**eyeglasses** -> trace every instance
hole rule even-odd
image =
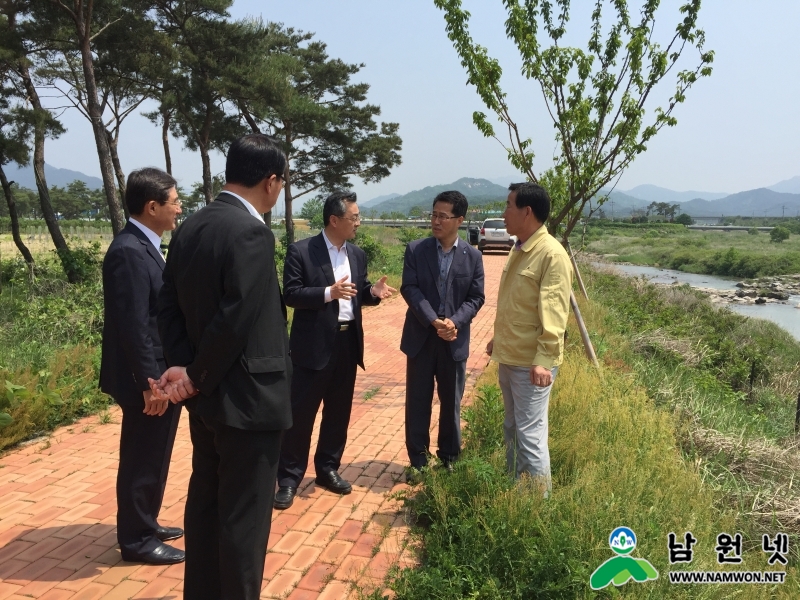
[[[348,220],[354,223],[360,222],[361,219],[359,214],[358,216],[358,214],[352,217],[348,217],[344,216],[338,217],[339,218]]]
[[[182,206],[182,201],[179,199],[176,200],[171,202],[167,202],[165,203],[173,206],[180,207]]]
[[[280,180],[281,182],[281,189],[285,188],[286,182],[285,177],[283,173],[278,174],[277,172],[275,175],[276,179]]]
[[[441,221],[445,223],[450,222],[448,220],[460,218],[456,216],[450,216],[445,214],[439,213],[431,213],[430,217],[431,221]]]

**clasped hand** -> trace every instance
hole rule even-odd
[[[446,341],[454,341],[457,337],[457,329],[454,323],[448,317],[443,319],[436,319],[432,324],[436,329],[439,337]]]
[[[187,374],[185,367],[169,367],[162,375],[158,381],[148,377],[148,379],[153,397],[158,399],[159,402],[170,401],[175,404],[197,395],[199,392]]]

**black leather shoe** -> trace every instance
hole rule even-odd
[[[320,474],[316,477],[315,482],[318,485],[332,492],[342,495],[350,494],[352,490],[352,485],[340,477],[337,471],[328,471],[328,472]]]
[[[291,486],[279,486],[279,488],[275,495],[274,502],[274,508],[281,509],[287,509],[292,505],[296,492],[296,488]]]
[[[180,538],[184,535],[183,529],[175,527],[167,527],[159,526],[156,530],[156,536],[159,540],[164,541],[172,540]]]
[[[127,557],[123,555],[123,560],[130,562],[141,562],[154,565],[168,565],[185,562],[185,552],[181,550],[165,544],[161,544],[150,552],[146,554],[131,558]]]

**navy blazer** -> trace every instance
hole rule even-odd
[[[439,273],[437,241],[433,236],[408,243],[405,253],[401,292],[408,306],[402,334],[400,350],[412,359],[420,351],[433,327],[431,323],[436,320],[440,299],[438,283]],[[444,316],[453,321],[458,331],[457,338],[448,344],[454,361],[467,360],[469,353],[470,323],[484,303],[484,273],[481,252],[460,239],[448,274]]]
[[[333,350],[339,311],[339,300],[325,301],[325,288],[336,283],[327,246],[321,232],[316,236],[299,241],[288,247],[284,270],[284,298],[287,305],[294,308],[290,339],[291,357],[293,363],[314,370],[322,370],[328,363]],[[351,277],[350,281],[356,285],[357,294],[353,298],[353,309],[357,339],[357,364],[363,369],[364,342],[361,311],[361,305],[379,305],[380,299],[372,296],[370,282],[367,277],[366,255],[362,249],[347,241],[348,258],[350,265]]]
[[[142,393],[150,389],[147,378],[159,378],[165,369],[162,347],[157,326],[157,298],[161,287],[164,262],[159,252],[137,226],[128,222],[122,231],[112,241],[103,261],[104,317],[100,379],[100,389],[114,398],[116,402],[129,406],[144,406]]]

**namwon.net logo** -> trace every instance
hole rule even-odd
[[[600,565],[592,574],[590,578],[591,588],[595,590],[603,589],[612,583],[616,586],[622,586],[632,579],[638,582],[658,579],[658,573],[655,569],[647,560],[630,556],[636,545],[636,534],[628,527],[618,527],[611,532],[609,539],[609,545],[616,555],[610,558]]]

